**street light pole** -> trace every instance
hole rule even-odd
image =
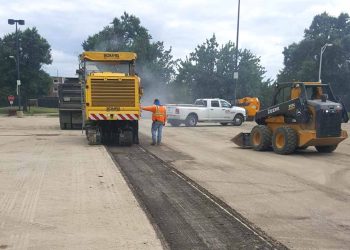
[[[236,104],[236,94],[238,82],[238,49],[239,37],[239,33],[240,15],[240,0],[238,0],[238,7],[237,24],[236,42],[235,61],[234,75],[233,77],[235,82],[234,85],[234,104]]]
[[[20,20],[8,19],[8,24],[13,25],[15,24],[16,26],[16,59],[17,77],[17,91],[18,99],[19,111],[21,111],[21,92],[20,88],[21,84],[20,77],[20,68],[19,63],[20,65],[19,54],[19,43],[18,30],[18,26],[16,25],[24,25],[25,23],[25,21],[24,20]]]
[[[322,58],[323,54],[327,47],[333,46],[333,44],[329,44],[327,43],[323,46],[322,46],[320,54],[319,70],[319,82],[323,81],[321,79],[322,61]]]

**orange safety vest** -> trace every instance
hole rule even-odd
[[[152,112],[152,120],[154,121],[158,121],[164,123],[166,122],[166,107],[164,106],[160,106],[155,105],[151,106],[141,107],[143,108],[141,109]]]

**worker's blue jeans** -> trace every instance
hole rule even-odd
[[[158,143],[159,144],[161,143],[162,135],[163,124],[162,122],[154,121],[152,124],[151,133],[152,131],[152,143],[154,144]]]

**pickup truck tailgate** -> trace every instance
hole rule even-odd
[[[174,106],[168,106],[166,107],[167,113],[167,119],[170,120],[179,120],[181,119],[180,114],[180,110],[177,106],[173,105]]]

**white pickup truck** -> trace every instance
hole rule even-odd
[[[167,118],[168,122],[173,126],[178,126],[183,123],[187,126],[196,126],[197,122],[210,122],[219,123],[223,125],[232,124],[236,126],[240,126],[246,118],[246,113],[245,109],[239,107],[233,106],[225,100],[221,99],[197,99],[193,105],[189,104],[170,104],[166,105],[167,109]]]

